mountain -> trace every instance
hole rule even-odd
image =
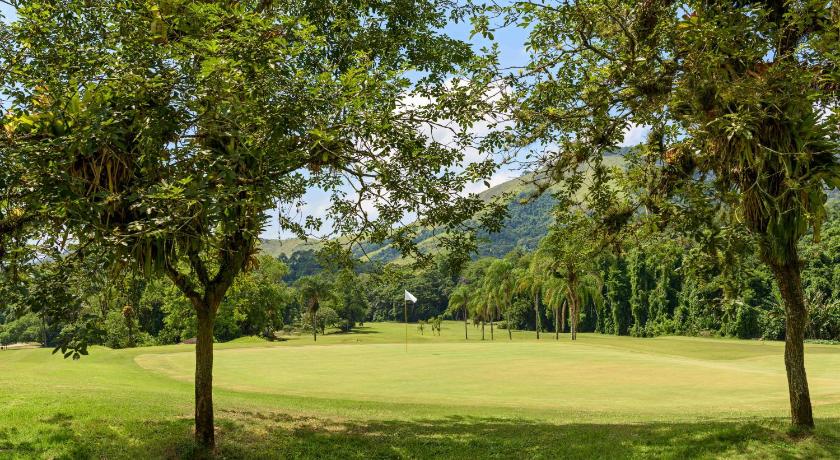
[[[537,197],[533,197],[536,190],[531,174],[526,175],[507,181],[481,192],[478,196],[487,201],[511,196],[508,206],[508,217],[503,228],[497,233],[480,232],[479,236],[482,240],[478,248],[478,257],[488,256],[500,257],[518,247],[528,250],[535,249],[539,241],[546,233],[553,219],[551,212],[556,201],[550,193],[545,193]],[[262,252],[276,257],[283,256],[291,259],[295,253],[316,251],[322,247],[322,242],[316,240],[284,239],[286,240],[264,239],[261,244]],[[397,249],[387,244],[383,245],[368,244],[361,250],[356,250],[356,255],[362,259],[388,262],[400,260],[401,255]],[[438,245],[438,237],[435,231],[429,229],[421,232],[417,238],[418,247],[427,252],[434,252]],[[620,153],[604,157],[607,164],[614,166],[623,166],[624,160]]]
[[[479,245],[479,256],[497,256],[505,254],[518,245],[531,250],[546,232],[551,220],[550,213],[555,201],[548,193],[520,205],[520,200],[533,193],[535,188],[527,183],[531,176],[522,176],[495,186],[479,194],[480,198],[489,201],[507,194],[516,196],[508,206],[508,218],[504,227],[500,232],[493,234],[481,233],[480,237],[487,240]],[[261,252],[277,257],[282,255],[289,259],[296,253],[308,251],[316,251],[324,245],[321,241],[314,239],[306,241],[295,238],[283,240],[269,239],[261,239]],[[368,244],[363,251],[356,249],[357,256],[371,260],[387,262],[399,259],[401,255],[397,249],[389,245],[376,245]],[[417,236],[418,244],[421,249],[433,252],[437,246],[437,236],[433,230],[424,230]]]

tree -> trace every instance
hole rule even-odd
[[[362,321],[368,308],[368,304],[365,294],[366,289],[361,288],[367,284],[362,283],[359,276],[349,269],[344,269],[338,275],[334,283],[332,304],[337,313],[342,320],[341,328],[343,332],[350,332],[357,322]]]
[[[314,326],[318,324],[316,315],[321,306],[321,301],[333,298],[334,294],[332,290],[332,286],[323,276],[317,275],[301,277],[296,284],[301,302],[309,319],[309,323],[313,326],[313,341],[317,341],[317,327]]]
[[[485,177],[495,168],[491,161],[471,165],[458,174],[451,167],[461,160],[470,136],[456,136],[456,143],[445,145],[425,134],[431,126],[448,126],[457,133],[481,119],[488,106],[481,100],[487,81],[456,76],[471,69],[475,57],[468,46],[438,32],[452,14],[447,1],[428,0],[397,8],[378,2],[214,2],[196,3],[177,0],[120,3],[74,0],[57,5],[19,1],[15,26],[4,29],[2,91],[11,100],[3,118],[3,150],[24,159],[38,201],[53,215],[63,216],[60,231],[71,234],[81,247],[96,245],[115,263],[128,265],[147,274],[164,273],[189,301],[198,320],[195,388],[196,442],[207,449],[214,445],[212,393],[213,330],[220,303],[240,273],[252,268],[267,212],[278,203],[294,205],[313,187],[332,193],[333,230],[353,235],[352,241],[390,239],[399,250],[412,253],[416,228],[444,226],[453,230],[484,205],[476,196],[458,196],[466,183]],[[281,213],[280,226],[303,236],[319,229],[324,216],[306,216],[300,220]],[[407,214],[420,216],[417,227],[397,230],[396,224]],[[406,71],[417,72],[416,80],[404,78]]]
[[[493,286],[486,283],[484,283],[478,293],[478,297],[483,298],[481,305],[483,309],[482,314],[482,320],[490,322],[490,329],[491,341],[494,341],[494,326],[495,320],[498,316],[500,309],[497,298],[497,293]]]
[[[507,9],[509,20],[530,25],[529,45],[533,58],[520,78],[510,80],[519,90],[509,101],[517,116],[517,129],[523,142],[554,146],[540,158],[550,178],[580,177],[580,163],[588,163],[596,169],[595,189],[606,182],[600,179],[603,154],[617,147],[629,126],[649,127],[650,137],[643,149],[648,165],[648,186],[638,203],[665,218],[694,210],[697,203],[718,203],[733,219],[742,221],[759,242],[761,259],[773,273],[785,303],[785,359],[793,425],[807,429],[814,426],[804,362],[803,340],[807,315],[802,290],[800,257],[796,245],[811,227],[818,236],[825,213],[825,188],[839,188],[837,111],[839,78],[836,50],[840,44],[836,30],[838,7],[836,2],[741,1],[719,2],[689,1],[604,1],[586,0],[553,5],[519,1]],[[706,194],[695,193],[698,186],[710,191]]]
[[[233,318],[236,336],[253,335],[260,335],[272,340],[275,338],[275,332],[280,330],[284,324],[284,317],[292,302],[294,293],[283,281],[288,272],[288,267],[280,261],[267,255],[257,257],[257,264],[254,269],[238,276],[232,287],[220,306],[220,314],[224,314],[229,307]]]
[[[472,291],[472,295],[468,304],[474,323],[480,322],[481,328],[481,340],[485,341],[485,324],[487,320],[488,308],[487,298],[481,290],[482,289],[477,289]]]
[[[579,211],[568,212],[561,209],[558,212],[557,221],[548,234],[541,242],[536,256],[542,259],[542,263],[552,272],[553,276],[562,279],[566,292],[572,340],[576,340],[581,310],[587,300],[600,298],[601,284],[597,272],[598,267],[597,258],[602,247],[598,232],[592,220]]]
[[[500,259],[493,262],[485,273],[484,288],[488,294],[489,298],[489,303],[493,305],[491,314],[491,318],[500,312],[504,314],[509,335],[509,340],[512,340],[512,323],[510,319],[510,315],[515,285],[515,280],[513,276],[513,266],[508,260]],[[491,320],[491,338],[492,336],[492,318]]]
[[[532,256],[527,268],[518,270],[515,276],[516,281],[516,292],[524,294],[528,294],[533,303],[534,309],[536,337],[539,341],[541,328],[540,295],[544,287],[545,279],[536,258]]]
[[[567,288],[565,284],[561,279],[552,277],[546,281],[544,288],[544,297],[548,307],[552,310],[555,324],[555,340],[559,340],[559,335],[565,326],[565,315]]]
[[[468,340],[468,329],[469,307],[469,302],[471,295],[470,289],[465,285],[460,285],[450,294],[449,301],[449,311],[454,317],[455,313],[460,311],[463,315],[465,332],[465,340]]]
[[[430,323],[433,333],[435,333],[436,332],[439,337],[441,334],[442,319],[440,316],[436,316],[434,317],[433,317]]]

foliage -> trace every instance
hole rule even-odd
[[[798,2],[612,1],[582,0],[554,5],[526,1],[493,8],[510,22],[527,28],[530,59],[521,74],[507,79],[514,90],[502,103],[517,119],[510,138],[515,146],[546,146],[539,156],[539,172],[575,191],[583,184],[583,163],[593,168],[593,181],[583,199],[608,227],[622,226],[638,209],[650,210],[666,226],[686,215],[696,220],[706,217],[710,208],[719,209],[723,222],[745,229],[756,240],[759,258],[776,279],[786,312],[785,361],[791,393],[792,422],[798,426],[814,426],[806,376],[803,344],[807,314],[802,288],[799,242],[812,229],[817,239],[826,217],[826,189],[840,188],[840,130],[836,129],[839,75],[837,3],[829,0]],[[604,154],[623,142],[626,130],[633,126],[649,127],[649,139],[640,147],[639,184],[633,206],[614,208],[610,171],[604,167]],[[654,280],[630,279],[638,288],[651,288],[654,295],[631,302],[637,323],[646,309],[656,315],[669,307],[667,280],[661,272]],[[734,314],[747,330],[753,314],[731,302],[724,302],[724,315]],[[477,20],[478,33],[492,34],[490,22]],[[652,328],[668,331],[673,325],[653,322]]]
[[[324,306],[324,307],[319,308],[314,316],[315,320],[316,330],[322,334],[326,334],[326,329],[334,327],[338,327],[342,325],[342,320],[336,311],[329,307]],[[306,330],[313,331],[312,323],[313,324],[311,315],[303,315],[301,318],[301,325]]]
[[[44,335],[43,324],[40,318],[33,313],[28,313],[19,318],[0,324],[0,343],[6,345],[16,343],[39,342],[43,342]]]
[[[309,189],[321,189],[332,196],[333,230],[379,243],[389,238],[401,252],[414,252],[413,229],[396,227],[406,214],[418,216],[418,228],[429,226],[455,230],[486,204],[476,197],[458,195],[467,183],[487,177],[496,167],[491,160],[460,166],[464,150],[474,144],[466,129],[484,117],[486,79],[468,77],[479,60],[468,45],[438,32],[448,19],[461,17],[448,1],[429,0],[398,8],[379,2],[295,2],[195,3],[182,0],[90,3],[80,0],[57,5],[34,1],[17,3],[17,21],[2,28],[0,91],[7,98],[0,142],[4,159],[26,167],[26,174],[13,177],[12,188],[33,190],[32,200],[62,220],[55,234],[71,235],[81,247],[93,246],[117,266],[128,266],[148,276],[164,273],[190,302],[198,319],[196,357],[196,436],[200,444],[212,448],[212,336],[220,306],[240,273],[254,265],[258,239],[271,209],[299,204]],[[324,216],[305,216],[302,221],[281,212],[279,226],[302,237],[321,228]],[[455,141],[444,144],[425,134],[425,127],[451,125]],[[84,351],[84,334],[66,342]],[[497,220],[491,212],[479,225]],[[362,205],[373,201],[375,213]],[[404,77],[411,70],[418,78]]]
[[[340,272],[337,276],[333,286],[334,294],[334,298],[331,304],[341,320],[341,325],[340,327],[343,332],[348,332],[358,323],[363,321],[368,309],[368,304],[363,286],[368,285],[364,280],[367,276],[358,276],[352,270],[346,269]]]

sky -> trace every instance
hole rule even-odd
[[[528,54],[525,48],[525,42],[527,38],[527,31],[516,27],[510,27],[496,32],[494,37],[499,49],[499,58],[501,68],[521,66],[527,62]],[[282,212],[303,218],[308,215],[322,215],[330,205],[330,196],[325,192],[318,190],[310,190],[303,198],[303,205],[297,209],[283,209]],[[470,37],[471,25],[466,23],[448,25],[444,30],[451,37],[472,43],[476,50],[490,43],[480,37]],[[277,216],[280,210],[276,209],[272,212],[267,226],[261,235],[262,239],[282,239],[294,237],[291,233],[285,232],[279,228]],[[490,187],[497,185],[519,176],[519,172],[510,167],[502,167],[488,180]],[[631,127],[625,134],[624,145],[635,145],[642,141],[647,134],[647,130],[643,127]],[[0,11],[7,21],[14,20],[15,16],[13,8],[5,3],[0,2]],[[484,183],[478,182],[469,186],[464,192],[479,193],[488,188]]]

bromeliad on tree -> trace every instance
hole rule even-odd
[[[650,177],[638,206],[668,218],[670,212],[692,213],[692,200],[678,197],[698,182],[711,192],[698,197],[730,210],[730,217],[743,223],[759,242],[763,261],[772,270],[784,300],[786,314],[785,361],[789,386],[792,424],[803,428],[814,426],[804,363],[803,340],[807,313],[803,299],[797,243],[811,229],[817,237],[825,214],[826,188],[840,188],[838,133],[840,6],[836,1],[818,0],[795,2],[785,0],[720,2],[653,0],[582,0],[571,2],[516,2],[500,11],[508,22],[531,27],[527,45],[533,58],[520,75],[510,77],[511,97],[504,101],[507,110],[515,114],[519,144],[537,142],[543,147],[538,164],[548,177],[580,188],[585,163],[596,171],[589,196],[592,211],[603,212],[602,155],[617,148],[631,128],[649,130],[649,141],[639,149],[647,161]],[[479,22],[480,32],[489,32],[489,21]]]
[[[213,331],[217,309],[239,273],[252,267],[269,211],[280,205],[285,210],[299,209],[306,191],[316,189],[331,195],[332,230],[352,235],[352,240],[390,241],[400,250],[412,252],[415,233],[426,226],[454,230],[484,205],[476,196],[460,196],[465,184],[487,177],[496,167],[490,160],[455,169],[474,140],[465,130],[483,118],[489,106],[483,99],[488,83],[474,70],[486,67],[467,45],[438,32],[450,17],[460,17],[447,1],[421,0],[394,9],[388,2],[276,1],[230,2],[159,1],[99,2],[74,1],[60,2],[16,1],[18,20],[2,29],[5,41],[0,48],[2,93],[10,99],[3,121],[2,151],[26,159],[26,178],[34,178],[35,199],[53,215],[62,216],[60,229],[82,246],[96,247],[114,263],[145,273],[163,272],[191,302],[198,320],[195,390],[196,441],[209,449],[215,442],[212,397]],[[317,231],[325,221],[324,216],[280,212],[279,226],[302,236]],[[453,131],[455,143],[442,144],[427,135],[431,128]],[[418,216],[418,226],[394,231],[405,216]]]

